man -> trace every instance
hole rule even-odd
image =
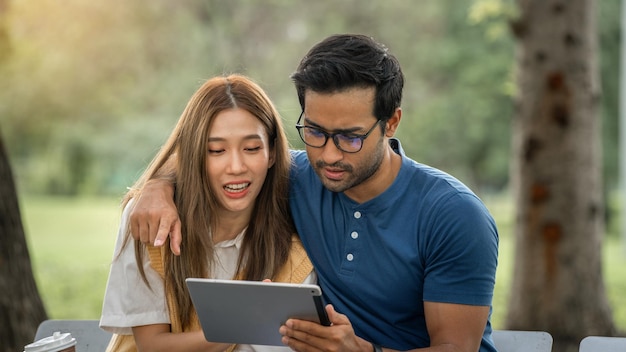
[[[399,63],[384,46],[363,35],[334,35],[313,46],[292,76],[303,111],[296,126],[307,151],[293,151],[294,164],[290,176],[290,206],[298,232],[316,270],[332,325],[328,327],[292,318],[279,328],[285,344],[299,351],[332,349],[346,351],[408,350],[421,348],[425,351],[494,351],[489,320],[497,265],[498,237],[495,223],[484,205],[468,188],[448,174],[409,159],[403,152],[399,141],[393,138],[402,117],[401,102],[404,79]],[[136,237],[160,245],[171,231],[171,249],[179,253],[180,232],[176,213],[171,200],[171,187],[155,181],[144,190],[131,219],[131,230]]]

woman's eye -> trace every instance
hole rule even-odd
[[[224,152],[224,150],[222,149],[208,149],[208,153],[211,154],[219,154]]]
[[[259,146],[255,146],[257,147],[253,147],[245,148],[246,151],[250,151],[252,152],[260,150],[262,148]]]

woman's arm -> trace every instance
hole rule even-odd
[[[133,327],[133,333],[138,351],[142,352],[147,351],[155,352],[158,351],[192,351],[215,352],[226,350],[231,344],[208,342],[205,338],[201,330],[192,332],[174,333],[170,333],[170,326],[167,324],[156,324]]]

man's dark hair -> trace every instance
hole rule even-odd
[[[306,90],[322,93],[329,93],[340,92],[350,88],[361,88],[375,87],[375,101],[373,114],[378,120],[387,121],[401,104],[404,79],[399,62],[394,56],[390,54],[385,46],[364,35],[352,34],[341,34],[331,36],[316,44],[302,59],[296,71],[291,76],[296,88],[301,107],[304,109]]]

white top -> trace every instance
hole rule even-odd
[[[166,301],[163,282],[160,276],[150,265],[148,252],[146,248],[143,257],[143,266],[150,288],[144,283],[139,272],[135,258],[135,243],[131,239],[122,251],[122,246],[129,220],[130,206],[127,206],[123,212],[104,298],[100,327],[105,330],[117,334],[128,335],[132,334],[132,327],[153,324],[170,324],[169,313]],[[215,244],[215,257],[214,274],[210,278],[221,279],[232,279],[235,275],[239,253],[245,230],[235,238]],[[289,347],[253,345],[238,345],[236,351],[290,351]],[[304,283],[316,283],[316,276],[313,271],[304,281]]]

